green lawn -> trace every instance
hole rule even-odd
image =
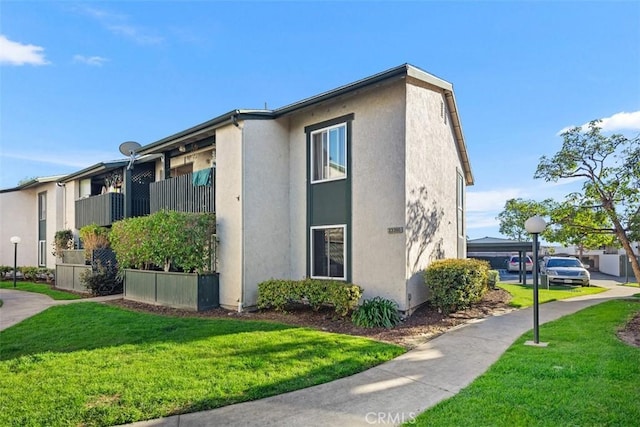
[[[592,287],[583,287],[561,286],[551,285],[548,289],[544,288],[540,288],[538,293],[539,303],[543,303],[585,295],[594,294],[606,291],[606,288]],[[533,304],[533,290],[532,286],[525,286],[520,284],[498,283],[497,286],[509,292],[513,297],[509,304],[514,307],[522,308],[532,306]]]
[[[333,334],[272,323],[223,319],[177,318],[134,312],[102,304],[88,302],[53,307],[0,333],[0,426],[112,425],[214,408],[239,402],[261,398],[326,382],[356,373],[404,353],[400,347],[357,337]]]
[[[419,416],[416,423],[406,425],[434,426],[637,426],[640,418],[640,349],[625,344],[616,337],[616,331],[636,312],[640,311],[640,301],[614,300],[585,309],[575,314],[541,326],[540,333],[542,340],[549,342],[549,348],[525,347],[524,342],[532,339],[531,331],[518,339],[489,370],[457,395],[437,405]]]
[[[25,291],[44,294],[49,296],[55,300],[67,300],[80,299],[81,296],[68,292],[52,289],[51,285],[47,284],[29,282],[17,281],[15,290]],[[7,289],[14,289],[13,285],[13,281],[0,281],[0,288]]]
[[[640,287],[640,284],[631,282],[632,283],[625,283],[622,285],[626,286],[635,287]]]

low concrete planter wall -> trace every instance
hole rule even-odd
[[[125,269],[124,299],[152,304],[197,311],[205,311],[219,306],[219,285],[217,273],[198,274],[192,273],[181,273]]]
[[[55,278],[56,276],[55,287],[57,288],[84,293],[90,293],[80,280],[80,274],[84,271],[91,271],[92,267],[88,265],[80,264],[56,264],[56,271]]]

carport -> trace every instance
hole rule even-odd
[[[527,281],[526,269],[524,265],[524,262],[527,252],[533,253],[533,241],[526,242],[504,239],[485,237],[485,238],[470,240],[467,241],[467,253],[476,252],[506,252],[510,253],[514,252],[518,252],[520,261],[519,274],[519,282],[526,285]],[[534,269],[539,267],[534,265]]]

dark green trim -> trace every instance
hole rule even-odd
[[[346,224],[346,248],[345,252],[346,258],[346,281],[351,283],[352,277],[352,185],[352,122],[356,115],[352,113],[304,127],[306,138],[306,163],[307,197],[306,252],[306,276],[311,277],[311,226],[317,226]],[[347,175],[345,179],[311,184],[311,132],[343,123],[346,125]],[[314,200],[330,197],[332,193],[342,193],[344,197],[344,204],[341,208],[341,214],[335,217],[329,212],[320,208],[314,209]],[[315,191],[311,188],[315,186]]]

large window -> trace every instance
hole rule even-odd
[[[346,178],[347,173],[346,124],[341,124],[316,131],[311,134],[311,148],[312,182],[316,182],[340,179]]]
[[[327,226],[311,227],[311,276],[315,278],[330,278],[346,280],[346,247],[345,242],[346,234],[345,232],[346,226],[342,225],[336,226]]]

